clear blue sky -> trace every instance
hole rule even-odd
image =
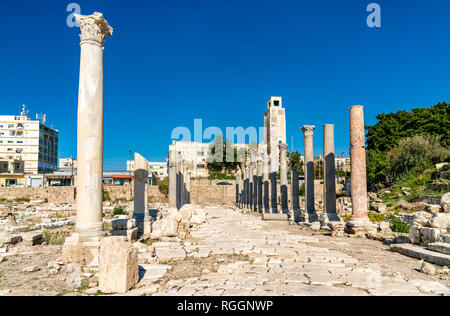
[[[348,107],[362,103],[366,108],[366,124],[373,124],[378,113],[433,105],[450,99],[450,79],[447,72],[450,68],[450,0],[400,0],[378,1],[381,6],[382,28],[368,28],[366,24],[366,6],[373,1],[350,0],[341,1],[229,0],[172,0],[146,1],[139,0],[67,1],[58,0],[38,1],[16,1],[1,1],[2,17],[0,21],[2,48],[0,52],[0,114],[18,114],[25,103],[34,117],[35,112],[47,114],[48,122],[60,131],[60,157],[76,156],[76,128],[79,58],[79,29],[66,26],[66,6],[71,2],[79,3],[83,14],[102,12],[115,31],[114,37],[108,38],[105,48],[105,132],[104,154],[106,169],[124,169],[129,149],[139,152],[152,161],[160,161],[166,157],[172,129],[178,126],[193,128],[194,118],[203,118],[203,126],[261,126],[268,96],[283,96],[287,115],[287,136],[290,150],[292,135],[296,150],[303,151],[302,125],[316,125],[315,154],[322,153],[322,124],[336,123],[336,152],[348,155],[349,139]]]

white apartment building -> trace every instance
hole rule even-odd
[[[59,161],[59,169],[72,169],[76,170],[77,168],[77,159],[75,158],[60,158]]]
[[[193,170],[192,177],[196,178],[203,178],[208,177],[209,174],[207,168],[207,161],[209,154],[210,149],[214,142],[209,143],[191,142],[187,142],[173,141],[172,145],[169,146],[177,152],[181,153],[182,159],[189,163],[193,165]],[[244,149],[248,148],[248,145],[244,144],[232,144],[239,149]]]
[[[24,106],[20,116],[10,115],[0,115],[0,157],[24,161],[24,172],[27,174],[35,174],[48,173],[57,169],[58,157],[58,131],[45,125],[45,114],[41,119],[31,120],[28,116],[28,112]]]
[[[154,175],[160,179],[161,180],[168,176],[168,166],[167,162],[148,162],[148,165],[149,175]],[[128,160],[127,163],[127,171],[130,172],[134,172],[135,168],[135,163],[133,159],[132,161]]]

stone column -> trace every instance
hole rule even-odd
[[[278,213],[277,196],[277,171],[276,167],[277,167],[279,162],[278,161],[274,164],[272,163],[273,159],[271,161],[271,170],[270,174],[271,188],[271,213]]]
[[[335,157],[334,134],[334,124],[325,124],[324,127],[324,133],[323,135],[324,139],[323,143],[324,148],[324,152],[323,179],[324,183],[323,187],[324,191],[323,198],[324,196],[324,211],[329,221],[340,221],[340,220],[337,214],[336,205],[336,176]]]
[[[136,221],[136,224],[138,228],[138,235],[149,234],[151,233],[151,221],[148,209],[148,161],[138,153],[135,153],[134,162],[135,160],[134,183],[134,206],[133,217]]]
[[[182,178],[181,173],[182,157],[181,152],[178,152],[177,155],[176,165],[177,175],[177,188],[176,193],[177,191],[177,209],[179,210],[182,206]]]
[[[301,220],[305,222],[310,222],[318,220],[317,214],[315,210],[314,191],[314,164],[313,141],[313,134],[316,126],[303,126],[302,130],[304,134],[305,165],[305,201],[306,199],[305,207],[305,211],[302,215]]]
[[[254,197],[254,162],[251,160],[249,168],[249,209],[253,211]]]
[[[263,196],[264,202],[263,200],[264,208],[264,212],[268,213],[270,209],[269,199],[269,161],[267,155],[264,157],[263,168],[263,178],[264,192]]]
[[[100,245],[100,239],[105,236],[102,214],[103,208],[103,60],[104,44],[107,36],[112,36],[113,30],[100,12],[89,16],[75,15],[76,20],[81,30],[81,54],[78,101],[78,128],[77,143],[78,151],[77,155],[78,161],[77,184],[77,214],[76,231],[71,237],[67,238],[63,250],[63,258],[68,263],[74,262],[87,264],[89,266],[98,266],[98,253]]]
[[[292,209],[291,220],[294,221],[298,221],[300,216],[300,208],[299,197],[300,193],[299,188],[299,178],[298,171],[296,170],[292,170],[291,172],[291,176],[292,196]]]
[[[263,184],[262,180],[263,168],[263,162],[260,160],[258,160],[257,165],[257,208],[259,212],[262,212],[263,210],[263,194],[262,190]]]
[[[351,190],[353,215],[351,220],[347,224],[347,232],[355,234],[371,232],[376,232],[376,226],[371,223],[368,217],[367,179],[366,178],[366,162],[365,139],[364,114],[363,106],[354,106],[350,108],[350,143],[351,165]]]
[[[246,162],[244,169],[244,198],[243,205],[244,203],[244,208],[248,208],[248,189],[249,191],[248,182],[248,178],[249,170],[248,165]]]
[[[174,148],[170,148],[172,147],[172,144],[169,148],[169,208],[172,209],[176,209],[177,207],[177,180],[176,159],[176,152]]]
[[[191,176],[192,172],[191,170],[191,166],[189,163],[186,167],[186,204],[191,204]]]
[[[239,206],[240,200],[240,194],[241,176],[242,176],[241,171],[239,168],[236,175],[236,206]]]
[[[288,201],[288,192],[287,165],[287,145],[285,144],[279,144],[280,158],[280,180],[281,202],[281,207],[282,213],[288,214],[289,212]]]

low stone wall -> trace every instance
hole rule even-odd
[[[202,205],[210,203],[214,203],[221,204],[231,202],[235,202],[236,198],[236,193],[235,184],[233,180],[233,185],[218,185],[214,184],[210,185],[191,185],[191,203],[194,204]],[[230,183],[232,181],[227,181]]]
[[[0,189],[0,198],[12,199],[21,198],[29,198],[32,200],[48,200],[49,203],[75,203],[75,192],[74,187],[19,187],[17,188],[5,187]]]
[[[74,187],[30,187],[12,188],[8,187],[6,188],[0,188],[0,198],[12,199],[19,198],[29,198],[33,200],[48,200],[49,203],[75,203],[75,199],[76,195]],[[133,186],[114,186],[104,185],[104,191],[108,193],[112,201],[119,199],[128,200],[133,200]],[[150,186],[148,195],[149,197],[149,202],[160,202],[164,203],[167,202],[167,198],[160,192],[157,186]]]

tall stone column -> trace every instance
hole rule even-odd
[[[176,159],[176,152],[174,148],[170,148],[172,147],[172,144],[169,148],[169,208],[172,209],[176,209],[177,207],[177,180]]]
[[[192,176],[191,166],[189,163],[186,168],[186,204],[191,204],[191,174]]]
[[[257,165],[257,208],[259,212],[262,212],[263,210],[263,191],[262,193],[263,185],[262,179],[263,169],[263,162],[260,160],[258,160]]]
[[[240,194],[241,178],[242,174],[240,169],[238,169],[236,176],[236,206],[239,206],[240,202]]]
[[[280,158],[280,180],[281,202],[281,207],[282,213],[288,214],[289,212],[288,201],[288,192],[287,165],[287,145],[285,144],[279,144]]]
[[[177,152],[176,168],[177,172],[177,191],[176,189],[177,195],[177,209],[179,210],[182,206],[182,178],[181,174],[182,162],[182,157],[181,152]]]
[[[273,159],[271,161],[270,179],[271,183],[271,190],[270,188],[271,194],[271,213],[278,213],[277,192],[277,167],[279,162],[277,160],[276,163],[272,163]]]
[[[313,141],[313,134],[316,126],[303,126],[302,130],[304,134],[305,165],[305,201],[306,199],[305,208],[305,212],[302,213],[301,220],[307,222],[317,221],[318,217],[315,210],[314,191],[314,164]]]
[[[269,191],[269,161],[267,155],[264,157],[263,168],[263,178],[264,192],[263,196],[264,212],[267,213],[270,211],[270,207],[269,200],[270,202]]]
[[[89,266],[98,266],[98,251],[101,237],[105,236],[102,217],[103,205],[103,60],[104,44],[107,36],[112,36],[113,30],[100,12],[89,16],[75,15],[76,20],[81,30],[81,54],[78,101],[78,128],[77,143],[78,151],[77,155],[78,161],[77,184],[77,214],[76,231],[71,237],[67,238],[63,250],[63,258],[68,263],[74,262],[87,264]]]
[[[244,208],[248,208],[249,202],[249,181],[248,183],[249,169],[248,165],[246,162],[244,169]]]
[[[330,221],[340,221],[336,208],[336,174],[335,157],[334,134],[334,124],[325,124],[324,127],[324,133],[323,135],[324,139],[323,143],[324,149],[324,157],[323,176],[324,186],[323,184],[324,194],[324,211],[326,215]]]
[[[151,221],[148,209],[148,178],[149,174],[148,169],[148,161],[138,153],[135,153],[134,162],[135,160],[134,183],[134,206],[133,217],[136,221],[136,224],[138,228],[138,235],[141,236],[144,234],[146,235],[151,233]]]
[[[300,216],[300,206],[299,199],[300,195],[299,186],[299,178],[298,171],[296,170],[292,170],[291,172],[292,200],[292,209],[291,220],[294,221],[298,221]]]
[[[350,143],[351,165],[351,190],[353,215],[351,220],[347,223],[346,227],[348,233],[356,234],[372,232],[376,233],[376,226],[369,221],[368,214],[367,181],[366,176],[366,162],[365,139],[364,114],[363,106],[354,106],[350,108]]]
[[[249,209],[252,210],[253,210],[254,200],[254,163],[251,159],[249,169]]]

